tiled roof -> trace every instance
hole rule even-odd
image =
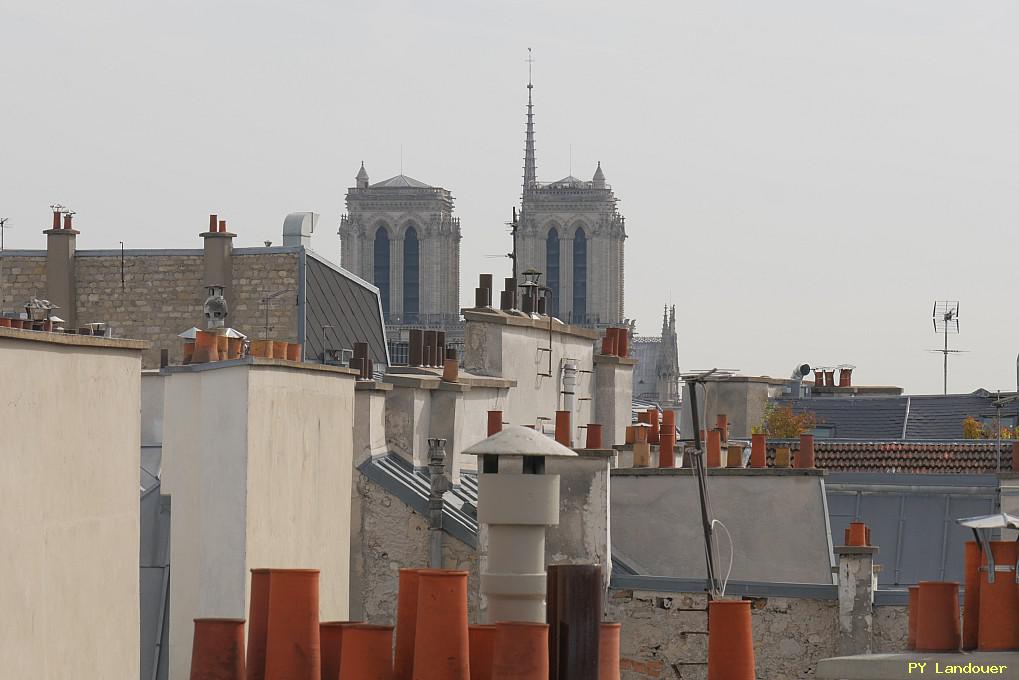
[[[997,471],[996,441],[992,440],[971,440],[934,442],[898,441],[841,441],[815,440],[815,467],[835,472],[880,472],[938,474],[976,474],[993,473]],[[1003,440],[1001,446],[1001,472],[1012,472],[1012,442]],[[795,452],[799,447],[798,441],[773,441],[768,441],[768,453],[769,465],[774,463],[774,451],[777,446],[788,446]]]

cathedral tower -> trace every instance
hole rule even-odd
[[[618,211],[616,199],[599,163],[590,181],[583,181],[571,175],[555,182],[541,183],[537,181],[534,136],[532,85],[529,81],[526,126],[523,185],[520,222],[517,233],[517,273],[532,269],[543,272],[543,281],[552,291],[551,313],[567,322],[581,325],[600,326],[619,324],[624,320],[624,257],[625,221]]]
[[[341,240],[341,266],[379,288],[386,322],[395,325],[449,327],[459,324],[459,274],[461,233],[459,219],[453,216],[453,196],[447,189],[431,186],[402,174],[371,185],[363,162],[355,180],[355,187],[348,189],[346,200],[347,213],[341,219],[339,233]]]

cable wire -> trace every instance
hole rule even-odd
[[[724,523],[714,518],[711,523],[712,531],[714,531],[715,523],[722,527],[726,534],[730,544],[730,558],[727,572],[722,582],[720,597],[724,597],[730,575],[732,570],[734,558],[734,543],[730,533]],[[717,543],[715,547],[716,559],[719,559],[718,548]]]

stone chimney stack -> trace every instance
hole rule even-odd
[[[46,294],[48,301],[60,308],[58,314],[64,318],[68,328],[77,328],[75,259],[76,245],[76,236],[79,232],[72,228],[73,212],[58,205],[53,207],[53,221],[52,228],[44,231],[47,236],[46,287]],[[60,224],[63,215],[63,226]]]
[[[209,231],[200,234],[204,241],[204,272],[202,288],[199,294],[201,300],[205,300],[210,286],[223,287],[223,294],[228,306],[232,306],[232,242],[236,234],[226,231],[226,220],[217,220],[218,215],[212,214],[209,221]]]

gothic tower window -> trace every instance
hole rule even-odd
[[[384,317],[388,320],[390,312],[390,248],[388,232],[385,226],[380,226],[375,233],[374,244],[374,256],[373,279],[374,285],[379,288]]]
[[[553,227],[548,234],[546,242],[546,284],[551,291],[549,315],[557,316],[559,312],[559,301],[560,279],[559,272],[560,244],[557,230]]]
[[[578,228],[575,235],[573,245],[573,288],[572,323],[587,323],[587,240],[583,228]]]
[[[403,292],[403,323],[415,323],[418,319],[420,302],[419,293],[420,288],[419,273],[419,243],[415,228],[411,226],[406,229],[404,237]]]

